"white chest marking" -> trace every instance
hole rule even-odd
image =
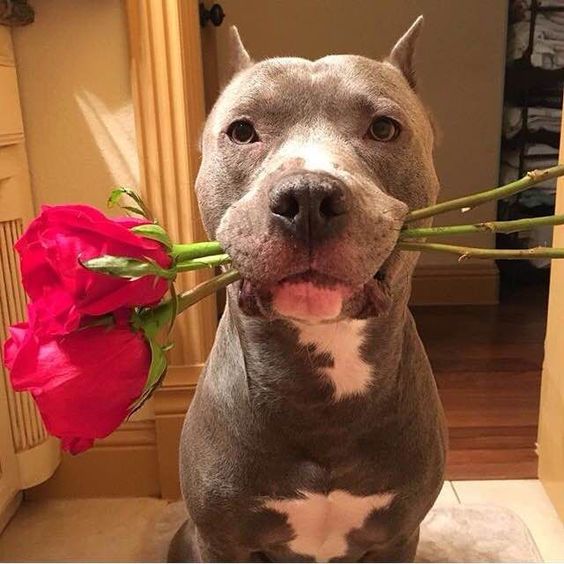
[[[362,394],[368,386],[371,378],[371,367],[360,357],[360,350],[363,340],[363,332],[366,322],[359,320],[352,320],[333,323],[313,325],[299,324],[300,334],[299,339],[301,344],[305,346],[313,344],[317,353],[329,353],[334,361],[333,367],[324,368],[323,371],[334,385],[335,390],[334,395],[337,400],[349,395]]]
[[[304,497],[295,499],[275,500],[267,500],[264,506],[286,515],[288,523],[292,528],[295,536],[289,543],[289,548],[295,553],[306,556],[313,556],[317,562],[326,561],[330,559],[344,556],[347,551],[347,535],[350,531],[361,528],[368,515],[373,511],[387,509],[395,496],[394,492],[385,492],[368,496],[356,496],[342,490],[333,490],[328,495],[306,492],[300,492]]]

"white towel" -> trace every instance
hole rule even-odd
[[[553,230],[553,226],[541,226],[535,228],[528,232],[527,243],[529,248],[540,247],[552,247]],[[551,260],[547,258],[542,258],[538,259],[530,260],[530,263],[537,268],[546,268],[550,266]]]
[[[563,5],[562,0],[538,0],[537,3],[539,7],[562,7]],[[531,4],[531,0],[514,0],[513,4],[523,10],[530,10]]]
[[[520,178],[518,166],[515,166],[505,161],[501,163],[500,172],[500,177],[502,184],[507,184]],[[551,203],[554,203],[554,196],[556,189],[556,179],[550,179],[536,185],[535,186],[535,191],[542,192],[551,198]],[[524,167],[525,172],[539,168],[544,168],[544,166],[538,166],[533,162],[525,160]],[[551,163],[547,166],[553,166],[557,163],[557,159]]]
[[[547,168],[558,164],[558,150],[548,145],[537,143],[527,145],[524,150],[524,154],[523,167],[524,173],[533,170]],[[519,178],[520,149],[504,150],[502,154],[500,176],[504,185]],[[557,179],[549,179],[537,185],[535,189],[538,192],[543,192],[544,203],[552,203],[556,188],[556,183]]]
[[[559,133],[561,128],[562,110],[555,108],[548,108],[537,106],[528,108],[527,116],[527,130],[534,132],[544,130],[555,133]],[[515,136],[522,128],[523,115],[521,107],[505,106],[503,116],[503,133],[508,138]]]
[[[535,38],[540,40],[551,39],[559,40],[564,39],[564,30],[558,17],[549,17],[543,14],[538,14],[535,23]]]
[[[564,67],[564,13],[552,13],[550,14],[538,14],[535,21],[535,28],[533,44],[533,50],[531,54],[531,65],[551,70]],[[529,45],[530,19],[530,12],[525,12],[525,18],[521,21],[515,23],[510,26],[508,32],[508,39],[507,60],[512,61],[522,59]]]
[[[555,165],[558,161],[558,150],[548,145],[537,143],[527,145],[523,152],[524,154],[525,170],[531,170],[537,168],[547,168]],[[514,167],[518,168],[519,165],[520,149],[513,149],[511,150],[504,150],[502,154],[502,162],[506,163]]]
[[[541,7],[563,7],[563,3],[562,0],[538,0],[538,5]]]
[[[528,46],[529,40],[529,31],[530,21],[520,21],[510,26],[508,32],[507,59],[510,61],[518,60],[522,58]]]

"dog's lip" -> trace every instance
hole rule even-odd
[[[387,311],[390,305],[390,294],[388,274],[385,264],[378,272],[365,281],[356,285],[334,276],[325,274],[311,269],[287,275],[269,283],[258,283],[244,276],[238,283],[238,302],[243,312],[248,315],[269,318],[273,317],[270,302],[277,289],[293,283],[300,284],[306,282],[313,283],[317,286],[324,289],[339,289],[343,292],[345,302],[360,300],[359,305],[360,309],[354,309],[353,318],[363,319],[379,315]]]
[[[309,269],[304,271],[286,276],[280,279],[273,284],[272,287],[280,286],[284,284],[301,283],[310,283],[318,287],[329,288],[340,286],[341,287],[346,287],[352,290],[356,288],[360,288],[363,285],[354,285],[344,280],[313,269]]]
[[[248,292],[253,291],[257,291],[261,293],[271,293],[273,289],[285,284],[309,282],[317,286],[329,288],[334,287],[347,287],[352,293],[362,291],[366,286],[375,284],[382,285],[388,283],[387,269],[383,267],[377,271],[374,275],[362,282],[358,283],[353,283],[342,278],[319,271],[312,268],[286,275],[268,283],[261,283],[256,281],[249,277],[243,276],[240,282],[240,287]]]

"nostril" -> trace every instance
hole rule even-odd
[[[319,210],[322,217],[329,218],[335,217],[343,214],[346,212],[346,208],[344,198],[337,195],[328,195],[322,199]]]
[[[273,228],[280,229],[286,233],[300,240],[309,242],[320,241],[332,234],[336,234],[341,231],[346,224],[349,210],[349,200],[347,188],[341,181],[328,175],[304,171],[298,171],[281,178],[273,185],[267,196],[268,200],[268,209]]]
[[[294,195],[290,194],[285,194],[281,196],[271,208],[271,211],[275,214],[286,218],[292,220],[299,214],[299,208],[300,208],[298,199]]]

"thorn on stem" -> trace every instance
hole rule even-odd
[[[534,181],[546,175],[549,171],[545,169],[544,170],[536,169],[526,173],[526,175]]]

